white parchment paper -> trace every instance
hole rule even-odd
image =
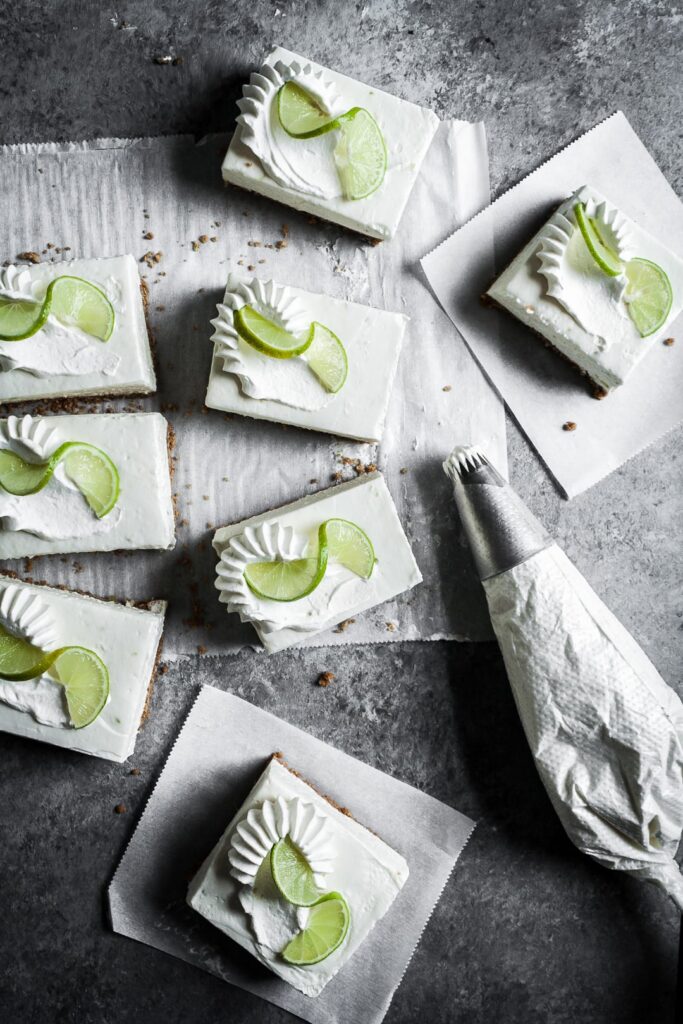
[[[109,901],[113,930],[176,956],[316,1024],[377,1024],[382,1020],[452,870],[475,825],[469,818],[423,793],[348,756],[233,695],[204,686],[187,718],[109,888]],[[305,996],[275,976],[184,904],[188,882],[218,839],[275,751],[283,752],[290,765],[406,857],[411,875],[388,913],[374,928],[360,950],[314,1000]]]
[[[669,331],[680,342],[672,347],[656,346],[625,384],[600,402],[593,399],[579,374],[508,313],[481,305],[480,298],[494,279],[489,274],[488,254],[493,233],[497,271],[503,270],[565,197],[582,184],[592,185],[647,230],[667,243],[677,255],[683,256],[683,206],[622,113],[618,112],[574,142],[516,185],[423,259],[421,264],[437,296],[564,493],[570,498],[592,486],[683,420],[683,318],[679,317]],[[578,428],[571,433],[561,430],[563,422],[574,421]]]
[[[165,639],[165,655],[194,653],[199,644],[218,654],[255,641],[255,633],[219,606],[213,583],[215,560],[210,541],[214,528],[275,507],[332,484],[334,473],[355,474],[342,457],[380,463],[426,582],[413,593],[362,617],[343,633],[316,638],[316,643],[361,643],[440,638],[490,638],[490,623],[479,584],[470,569],[467,547],[459,541],[440,463],[455,441],[484,443],[499,466],[505,465],[503,408],[446,315],[436,304],[419,267],[419,257],[484,206],[489,200],[486,142],[482,125],[453,122],[442,125],[430,150],[395,240],[374,247],[349,233],[222,183],[219,168],[228,138],[215,136],[197,145],[188,137],[17,147],[0,149],[0,251],[7,260],[28,249],[42,253],[42,259],[150,253],[140,267],[150,288],[150,319],[156,340],[160,394],[144,400],[104,403],[104,409],[161,409],[173,423],[177,435],[175,484],[179,524],[176,551],[35,559],[32,577],[122,598],[166,597],[170,602]],[[258,276],[405,313],[411,316],[381,450],[313,433],[203,409],[211,357],[210,324],[230,270]],[[26,566],[7,564],[23,574]]]

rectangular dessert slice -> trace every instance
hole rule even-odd
[[[309,997],[317,996],[362,944],[374,925],[386,914],[408,878],[409,868],[404,858],[381,839],[321,795],[274,756],[191,883],[187,900],[191,907],[253,955],[271,971]],[[341,895],[337,910],[344,908],[347,929],[336,948],[324,955],[344,931],[343,922],[335,934],[333,913],[327,937],[315,946],[321,958],[318,963],[294,963],[296,946],[283,954],[291,939],[313,922],[321,906],[297,907],[291,902],[302,876],[313,886],[304,898],[314,901],[325,893]],[[272,850],[278,843],[283,855],[293,852],[304,866],[298,877],[279,869],[279,856],[272,860]],[[306,945],[297,939],[299,952]]]
[[[536,332],[587,375],[601,390],[608,391],[622,384],[657,342],[662,340],[683,307],[683,261],[589,185],[583,186],[563,203],[488,290],[487,295]],[[598,238],[597,260],[577,223],[576,204],[581,204],[589,221],[589,234]],[[599,255],[606,249],[606,261]]]
[[[127,605],[41,585],[32,585],[7,576],[0,576],[0,662],[0,722],[0,731],[40,741],[121,763],[132,754],[155,668],[163,627],[166,603],[160,600],[144,606]],[[41,673],[19,682],[8,678],[16,653],[7,642],[7,635],[30,644],[37,655],[63,648],[82,648],[86,651],[68,655],[66,663],[59,660],[45,670],[29,656],[23,665]],[[74,689],[55,679],[74,680]]]
[[[435,113],[329,69],[281,47],[276,47],[244,88],[237,127],[222,166],[224,180],[376,239],[389,239],[395,234],[408,198],[439,122]],[[341,130],[333,130],[313,138],[294,138],[283,129],[278,112],[278,91],[289,80],[314,99],[323,121],[359,107],[368,112],[383,136],[373,145],[367,134],[341,153],[344,143]],[[350,188],[341,182],[337,160],[363,163],[355,191],[364,198],[347,198]],[[367,189],[381,183],[365,196],[362,182],[367,180]]]
[[[214,352],[206,400],[209,408],[290,424],[365,441],[380,442],[408,317],[288,286],[230,275],[222,305],[214,322]],[[305,353],[284,359],[261,352],[237,331],[234,312],[247,306],[268,320],[306,338],[313,322],[323,326],[322,342],[333,348],[326,355],[319,376],[308,361],[320,346],[317,334]]]
[[[251,622],[268,654],[311,638],[342,621],[397,596],[422,581],[421,575],[381,473],[374,473],[305,497],[288,505],[216,531],[213,546],[219,557],[216,585],[229,612],[237,612],[242,621]],[[343,521],[327,532],[328,562],[320,575],[321,526],[331,520]],[[255,582],[256,589],[248,584],[245,572]],[[275,567],[269,577],[269,568],[265,563]]]
[[[30,266],[11,266],[0,268],[0,339],[6,337],[16,320],[3,315],[3,307],[13,300],[20,303],[27,319],[31,320],[31,308],[39,311],[43,308],[48,317],[41,328],[22,340],[0,340],[0,403],[74,396],[105,396],[145,394],[156,391],[156,381],[146,323],[140,278],[134,256],[126,255],[112,258],[83,259]],[[80,278],[104,294],[105,302],[91,293],[92,306],[76,293],[54,291],[48,300],[48,287],[59,277]]]
[[[158,413],[122,414],[108,413],[0,419],[0,560],[59,553],[137,549],[169,549],[175,544],[175,528],[170,475],[170,436],[167,421]],[[40,466],[49,467],[52,461],[57,463],[51,476],[40,471]],[[84,449],[64,447],[70,443],[85,445]],[[16,493],[28,487],[33,493]],[[24,474],[30,474],[25,486]]]

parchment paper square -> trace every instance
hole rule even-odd
[[[237,697],[204,686],[190,712],[109,887],[109,904],[114,931],[169,953],[265,999],[314,1024],[377,1024],[382,1020],[450,874],[474,827],[474,821],[431,797],[347,755]],[[290,765],[403,855],[409,864],[410,877],[385,917],[378,923],[358,951],[314,1000],[289,987],[185,904],[188,882],[219,838],[274,752],[281,751]]]

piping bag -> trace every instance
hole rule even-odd
[[[658,884],[683,911],[683,878],[674,857],[683,831],[683,705],[640,648],[479,448],[457,446],[443,466],[454,486],[455,500],[487,598],[492,624],[502,652],[517,708],[543,783],[569,837],[577,847],[603,865]]]

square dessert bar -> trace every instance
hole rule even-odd
[[[281,47],[276,47],[267,57],[259,72],[252,75],[239,105],[242,112],[222,166],[224,180],[376,239],[390,239],[395,233],[423,160],[439,124],[438,118],[433,112],[333,71]],[[333,131],[308,139],[291,137],[282,127],[278,114],[278,91],[287,81],[292,81],[312,97],[324,113],[336,117],[354,108],[362,108],[371,115],[381,132],[386,153],[386,169],[380,186],[363,198],[347,198],[335,163],[335,149],[339,144],[339,131]],[[361,160],[369,160],[366,142],[357,157]]]
[[[316,997],[356,951],[377,922],[387,913],[409,876],[407,861],[381,839],[320,794],[277,758],[273,758],[191,883],[187,899],[190,906],[255,957],[271,971],[307,996]],[[276,843],[291,842],[313,875],[319,894],[340,894],[346,907],[347,930],[340,944],[317,963],[293,963],[286,950],[289,942],[301,932],[315,915],[316,907],[294,906],[278,888],[271,869],[271,852]]]
[[[664,338],[683,307],[683,261],[592,187],[584,186],[567,198],[488,290],[487,296],[537,333],[592,380],[603,393],[621,385],[657,343]],[[585,210],[594,257],[577,220],[577,203]]]
[[[382,475],[374,473],[305,497],[283,507],[218,530],[214,536],[213,546],[219,558],[216,583],[220,600],[244,622],[251,622],[267,652],[272,653],[310,639],[345,620],[413,588],[422,578]],[[331,520],[344,521],[347,551],[336,554],[332,548],[326,569],[316,585],[304,596],[294,599],[291,593],[277,600],[250,586],[244,573],[254,575],[254,563],[277,565],[293,561],[305,573],[318,554],[320,527]],[[371,570],[366,576],[359,574],[359,560]]]
[[[105,307],[106,329],[110,333],[106,342],[96,335],[98,318],[75,320],[75,309],[52,311],[38,331],[20,341],[0,340],[0,403],[74,396],[108,396],[147,394],[156,391],[156,381],[145,317],[145,308],[136,261],[131,254],[112,258],[82,259],[29,266],[11,266],[0,268],[0,301],[11,299],[37,304],[44,303],[49,285],[58,277],[75,277],[84,280],[104,294],[111,307]],[[102,309],[95,312],[101,317]]]
[[[33,417],[29,415],[0,420],[0,559],[6,560],[50,554],[133,549],[169,549],[175,544],[175,527],[170,474],[170,447],[172,439],[166,419],[158,413],[124,414],[109,413]],[[51,457],[58,459],[55,469],[41,488],[40,472],[33,485],[34,493],[17,494],[17,464],[32,472],[39,466],[49,466]],[[74,454],[70,443],[84,446]]]
[[[0,677],[0,731],[45,742],[112,761],[123,762],[132,754],[154,674],[163,628],[166,603],[159,601],[144,605],[124,604],[40,585],[28,584],[6,576],[0,576],[0,629],[45,651],[68,647],[80,647],[92,652],[104,666],[103,676],[108,678],[108,688],[96,674],[93,684],[104,687],[100,695],[105,704],[89,725],[75,727],[64,686],[47,671],[34,678],[19,682]]]
[[[408,317],[293,287],[230,275],[223,302],[214,321],[214,353],[205,404],[210,408],[298,426],[361,440],[379,442],[381,438]],[[343,384],[333,393],[324,385],[307,362],[308,352],[284,360],[262,353],[240,335],[235,326],[234,312],[246,304],[271,321],[305,334],[315,321],[336,336],[345,374]]]

